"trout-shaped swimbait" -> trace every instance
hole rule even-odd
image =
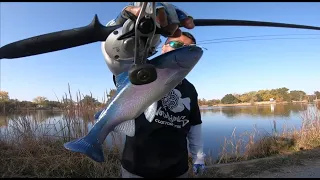
[[[122,123],[136,118],[142,114],[156,102],[162,98],[178,85],[188,74],[194,67],[202,56],[203,52],[202,48],[195,46],[187,46],[171,51],[154,58],[147,62],[155,66],[157,74],[157,79],[149,84],[141,85],[132,85],[128,76],[128,72],[124,72],[116,77],[117,90],[116,94],[106,109],[101,112],[97,120],[87,135],[79,139],[65,143],[64,146],[68,150],[82,153],[89,157],[95,161],[100,162],[104,162],[104,156],[102,148],[102,145],[109,133]]]

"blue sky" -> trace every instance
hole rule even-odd
[[[250,41],[207,44],[202,45],[207,49],[202,58],[195,68],[187,77],[196,87],[200,98],[210,99],[215,98],[221,98],[228,93],[242,93],[253,90],[277,88],[282,87],[303,90],[310,94],[320,89],[319,81],[320,73],[319,49],[320,45],[320,31],[279,28],[251,27],[232,27],[197,27],[191,31],[198,41],[228,37],[285,34],[316,34],[312,36],[294,36],[298,37],[317,37],[312,39],[302,39]],[[9,92],[10,97],[22,100],[31,100],[38,95],[46,97],[51,100],[56,100],[55,93],[60,98],[68,89],[69,82],[73,93],[79,90],[84,94],[92,93],[100,101],[106,89],[114,88],[112,77],[105,63],[100,48],[100,42],[92,44],[57,52],[16,59],[4,59],[1,63],[1,89]],[[89,3],[18,3],[1,3],[1,46],[19,40],[33,36],[87,25],[93,18],[97,14],[101,23],[105,24],[116,16],[127,3],[123,2]],[[217,18],[255,20],[281,22],[320,26],[319,15],[320,3],[243,3],[185,2],[174,4],[185,10],[195,18]]]

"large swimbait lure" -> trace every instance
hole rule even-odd
[[[154,66],[159,77],[154,81],[150,83],[142,85],[135,85],[131,83],[128,76],[128,71],[116,76],[117,92],[113,99],[106,109],[102,111],[97,121],[89,133],[85,137],[69,142],[64,145],[66,149],[76,152],[79,152],[84,154],[98,162],[103,162],[104,158],[102,149],[102,145],[109,133],[118,125],[126,121],[134,119],[140,115],[149,107],[157,107],[155,106],[150,106],[154,103],[157,102],[167,94],[181,82],[193,68],[197,63],[203,54],[203,50],[199,47],[195,46],[191,46],[185,47],[161,55],[148,62]]]

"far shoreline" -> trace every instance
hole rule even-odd
[[[280,104],[289,104],[302,103],[307,104],[311,102],[305,101],[299,101],[285,102],[287,101],[280,102],[276,102],[264,101],[262,102],[246,103],[227,104],[219,104],[210,106],[208,105],[202,105],[201,104],[200,109],[206,109],[214,107],[224,107],[241,106],[258,106],[263,105]]]

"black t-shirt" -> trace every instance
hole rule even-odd
[[[129,172],[142,177],[177,177],[187,172],[188,170],[188,159],[187,136],[191,126],[192,125],[202,124],[198,101],[198,96],[195,87],[188,81],[185,79],[179,85],[158,102],[158,106],[154,120],[150,123],[145,117],[144,113],[135,120],[135,136],[131,137],[127,136],[121,162],[122,166]]]

